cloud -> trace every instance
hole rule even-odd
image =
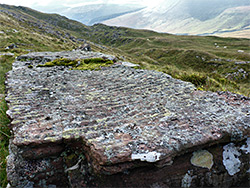
[[[155,1],[149,0],[126,0],[128,1],[120,0],[78,0],[1,0],[1,2],[0,3],[12,5],[33,7],[46,6],[60,6],[62,5],[75,6],[87,4],[106,3],[126,4],[140,4],[148,6],[151,5],[155,4],[160,1],[163,1],[161,0],[153,0]]]
[[[40,5],[42,6],[47,5],[52,1],[54,0],[51,0],[26,0],[25,1],[19,0],[1,0],[1,3],[6,4],[20,6],[20,5],[22,6],[26,6],[30,7],[35,4]]]

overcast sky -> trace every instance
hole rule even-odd
[[[106,3],[127,4],[133,3],[134,4],[140,4],[149,6],[153,5],[157,2],[163,1],[165,0],[0,0],[0,3],[4,4],[15,5],[27,6],[33,8],[31,7],[46,6],[52,5],[54,6],[58,5],[58,6],[62,5],[69,6],[76,6],[93,3]]]

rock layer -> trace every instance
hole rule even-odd
[[[166,74],[154,71],[134,69],[126,66],[121,63],[95,71],[70,70],[70,67],[57,66],[51,67],[37,67],[37,65],[59,58],[82,59],[87,58],[102,57],[115,60],[115,57],[99,53],[75,51],[76,52],[38,53],[32,53],[19,57],[13,65],[13,70],[8,73],[6,82],[7,94],[6,100],[9,107],[7,113],[12,120],[10,126],[13,136],[10,145],[10,152],[7,169],[9,182],[12,187],[77,187],[82,186],[93,187],[122,187],[126,186],[155,187],[225,186],[227,187],[237,185],[248,186],[249,170],[249,153],[240,148],[249,148],[247,140],[250,135],[250,102],[249,98],[227,92],[214,93],[210,92],[198,91],[192,84],[175,79]],[[195,166],[191,163],[192,153],[200,150],[208,150],[212,156],[208,159],[213,160],[212,168],[204,168],[200,165]],[[229,150],[233,143],[238,153],[235,160],[223,159],[225,152]],[[236,160],[237,171],[232,169]]]

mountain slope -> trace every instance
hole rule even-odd
[[[83,36],[88,36],[91,32],[91,28],[81,23],[56,14],[48,14],[37,11],[26,7],[16,6],[12,6],[0,4],[0,19],[1,23],[0,28],[0,52],[8,51],[17,53],[17,55],[31,51],[53,51],[70,50],[75,49],[81,45],[86,42],[91,42],[85,40]],[[91,43],[93,50],[106,51],[107,47],[103,47],[97,44]],[[12,44],[16,44],[18,48],[7,50],[5,48]]]
[[[249,0],[186,0],[182,2],[185,4],[183,5],[187,6],[188,12],[190,15],[192,17],[201,21],[204,21],[212,19],[217,17],[218,16],[227,9],[242,6],[249,6],[250,4]]]
[[[102,22],[108,25],[123,26],[135,28],[140,28],[153,30],[161,32],[166,32],[178,34],[198,34],[202,35],[209,34],[215,34],[226,33],[229,37],[231,32],[236,31],[241,31],[245,30],[250,24],[249,17],[249,13],[250,1],[246,0],[241,0],[237,1],[231,0],[176,0],[178,1],[171,0],[167,0],[156,6],[147,8],[137,12],[128,14],[112,19]]]
[[[88,5],[77,7],[62,9],[59,12],[59,13],[68,17],[72,19],[80,21],[80,22],[88,25],[92,25],[96,23],[100,23],[100,22],[114,18],[122,15],[134,12],[136,12],[144,8],[143,6],[139,5],[132,5],[106,4],[92,4]]]
[[[13,43],[19,44],[20,48],[16,48],[15,51],[20,51],[26,48],[34,50],[42,50],[42,47],[44,50],[67,49],[72,49],[72,47],[76,45],[76,41],[72,40],[72,36],[68,33],[69,31],[65,29],[71,24],[67,21],[68,25],[64,25],[63,22],[66,21],[57,17],[60,15],[52,15],[49,17],[44,14],[38,12],[28,8],[2,5],[0,5],[0,9],[1,23],[0,30],[2,30],[1,39],[1,44],[0,49],[1,51],[7,46]],[[57,24],[65,26],[62,28],[56,27],[48,22],[47,20],[49,20],[55,24],[56,20],[58,20]]]

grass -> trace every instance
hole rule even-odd
[[[5,89],[4,85],[5,77],[5,73],[11,70],[11,65],[14,59],[13,57],[7,56],[1,56],[0,59],[0,149],[1,147],[0,154],[0,187],[4,187],[7,185],[6,170],[6,158],[8,154],[8,146],[9,142],[10,134],[8,126],[9,122],[10,122],[6,114],[7,107],[6,103],[4,99]]]
[[[8,146],[9,142],[10,134],[9,130],[7,126],[9,124],[9,120],[5,113],[7,109],[7,107],[4,99],[2,97],[0,100],[0,149],[1,147],[0,154],[0,187],[5,187],[7,184],[6,164],[6,158],[8,154]]]

